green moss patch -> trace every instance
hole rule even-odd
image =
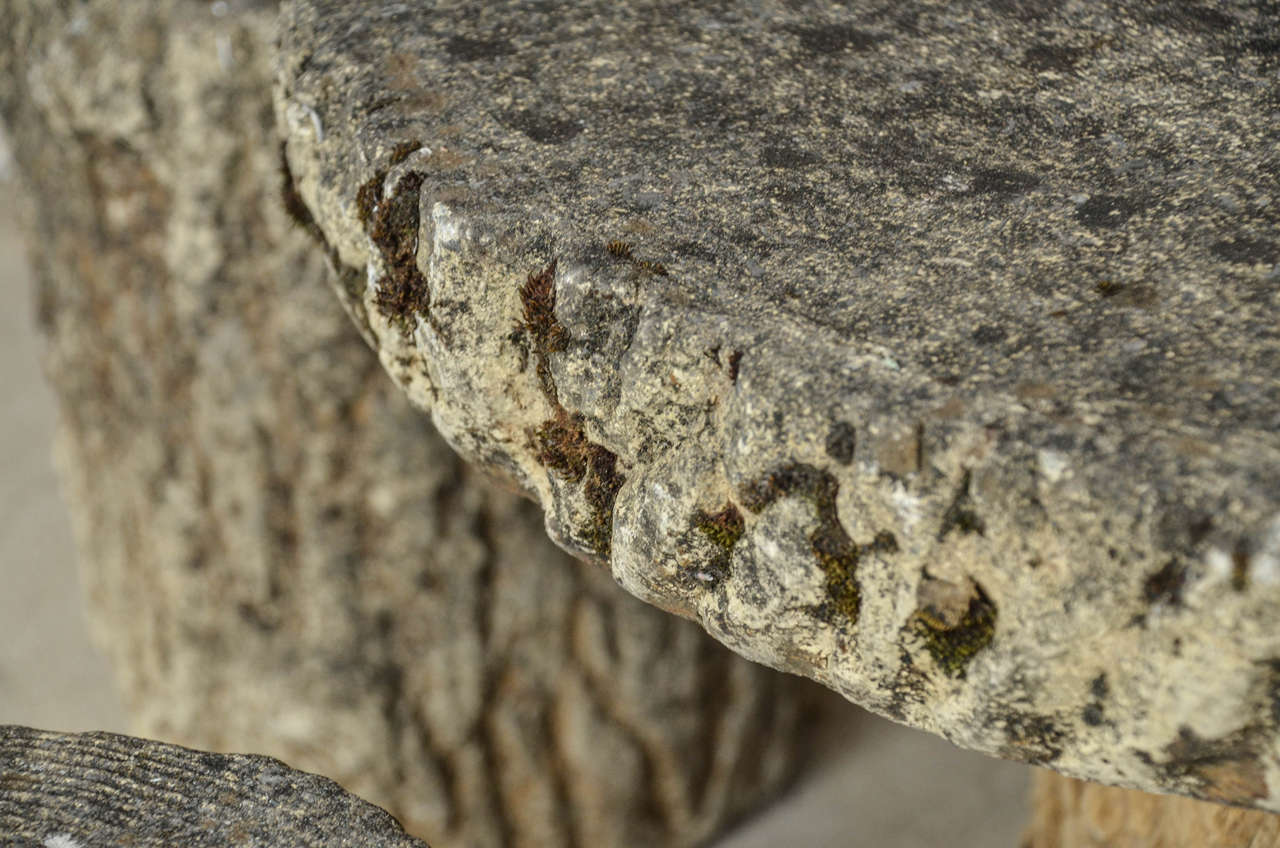
[[[818,520],[808,538],[813,554],[826,577],[827,611],[829,619],[856,622],[860,608],[860,590],[856,575],[858,563],[863,555],[874,552],[891,553],[897,550],[896,538],[889,531],[881,531],[869,544],[859,545],[849,536],[839,520],[836,503],[839,483],[830,472],[807,464],[796,464],[777,469],[751,484],[741,495],[742,502],[752,513],[758,513],[781,497],[799,495],[810,502]]]
[[[745,525],[742,514],[734,504],[726,503],[722,509],[713,513],[700,510],[694,516],[693,526],[716,548],[705,566],[698,569],[700,582],[708,586],[714,586],[727,577],[731,571],[732,551],[745,532]]]
[[[926,648],[935,661],[947,675],[957,679],[963,679],[969,662],[993,641],[998,610],[980,585],[974,583],[974,591],[965,613],[955,625],[950,627],[939,617],[931,614],[926,610],[919,611],[912,617],[912,629],[924,639]]]
[[[701,532],[715,545],[723,551],[730,552],[743,535],[745,527],[741,512],[731,503],[727,503],[721,510],[715,513],[700,511],[695,515],[694,526]]]

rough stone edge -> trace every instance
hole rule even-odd
[[[38,844],[59,846],[121,844],[140,846],[221,846],[231,844],[297,846],[301,848],[339,848],[361,846],[393,848],[426,848],[426,844],[405,834],[397,821],[388,813],[349,793],[328,778],[294,770],[272,757],[210,753],[138,738],[102,732],[66,734],[10,725],[0,727],[0,837],[43,840]]]
[[[578,302],[589,289],[609,287],[608,278],[591,279],[590,265],[572,258],[587,245],[569,244],[559,255],[510,249],[513,245],[545,243],[556,223],[529,212],[525,219],[461,215],[451,203],[426,191],[421,175],[430,149],[322,118],[315,108],[289,99],[288,69],[282,66],[277,105],[300,195],[313,213],[349,283],[340,293],[399,384],[463,455],[534,496],[543,506],[552,538],[578,555],[610,562],[616,578],[634,595],[701,622],[715,636],[748,658],[816,679],[867,707],[985,753],[1043,764],[1077,777],[1280,809],[1273,790],[1279,770],[1261,724],[1215,740],[1171,733],[1151,747],[1168,755],[1163,763],[1141,750],[1142,779],[1099,764],[1096,750],[1074,750],[1060,723],[1095,727],[1098,713],[1086,679],[1080,705],[1048,712],[984,713],[963,681],[968,662],[991,644],[997,610],[982,583],[933,587],[925,573],[911,596],[891,603],[917,609],[905,618],[919,648],[947,678],[926,711],[886,699],[876,686],[838,673],[828,662],[844,646],[829,632],[818,646],[757,639],[751,623],[704,608],[671,603],[663,584],[679,576],[654,567],[645,489],[663,484],[669,457],[640,462],[609,438],[597,408],[583,414],[546,385],[575,366],[561,357],[553,324],[537,330],[538,300]],[[981,474],[995,487],[1018,476],[1028,464],[1060,488],[1054,505],[1085,505],[1057,529],[1080,548],[1097,542],[1087,525],[1103,516],[1131,525],[1148,546],[1147,567],[1126,577],[1133,595],[1155,605],[1182,605],[1181,586],[1194,574],[1201,592],[1232,580],[1232,547],[1257,552],[1250,568],[1264,574],[1280,554],[1280,514],[1254,521],[1236,539],[1216,538],[1202,560],[1162,566],[1180,555],[1155,539],[1159,503],[1121,498],[1122,490],[1091,501],[1092,486],[1117,468],[1070,469],[1053,453],[1012,456],[1001,452],[984,422],[998,416],[1035,428],[1037,419],[1013,398],[991,397],[959,415],[927,400],[858,421],[858,430],[879,435],[870,447],[882,470],[906,481],[853,495],[876,516],[897,511],[941,522],[937,536],[969,537],[971,559],[982,555],[981,533],[967,520],[971,481]],[[836,477],[823,473],[822,445],[804,444],[786,460],[743,477],[741,468],[728,468],[719,442],[681,464],[703,468],[697,492],[681,494],[681,506],[715,517],[740,506],[797,524],[811,509],[836,543],[836,559],[851,546],[869,557],[894,552],[880,534],[852,540],[842,526],[851,497]],[[410,303],[408,323],[374,307],[384,280],[406,272],[422,274],[424,297],[436,297],[453,271],[476,258],[482,252],[491,261],[468,282],[489,315],[503,315],[535,340],[529,355],[534,364],[478,390],[470,374],[451,366],[449,329]],[[590,456],[598,447],[611,454],[624,479],[613,495],[611,546],[603,553],[590,543],[591,500],[573,485],[596,478]],[[410,269],[370,232],[371,215],[381,203],[418,211]],[[821,344],[799,326],[779,328],[774,338],[743,339],[782,351],[794,365],[821,354]],[[879,351],[863,351],[853,360],[832,367],[866,366],[884,384],[907,393],[922,386]],[[1203,774],[1203,757],[1225,765],[1246,754],[1253,779],[1238,798]],[[708,327],[708,337],[727,327],[726,317],[682,303],[688,314],[680,325]],[[365,163],[356,168],[335,167],[333,133],[340,133]],[[910,476],[924,470],[925,457],[940,481],[924,492],[912,491]],[[499,327],[491,323],[484,332],[495,342],[489,355],[510,355]],[[1249,617],[1220,607],[1205,613],[1223,623]],[[673,304],[649,303],[650,326],[673,316],[657,314]],[[793,583],[822,582],[820,571],[809,566]],[[728,369],[737,384],[741,354],[734,349]],[[719,555],[713,550],[697,563],[705,573]],[[1248,636],[1256,646],[1275,640],[1255,630]],[[1249,688],[1266,683],[1265,670],[1249,677]],[[850,609],[868,594],[853,587]],[[499,261],[492,258],[496,242],[508,249]],[[1243,457],[1248,446],[1231,445],[1232,457]],[[825,565],[816,544],[812,556]]]

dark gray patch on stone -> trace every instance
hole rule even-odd
[[[1264,56],[1274,56],[1280,53],[1280,37],[1264,37],[1249,38],[1243,43],[1245,48],[1249,51]]]
[[[819,161],[819,157],[815,153],[786,144],[775,144],[764,148],[761,154],[761,161],[765,166],[787,168],[798,168],[814,164]]]
[[[446,44],[446,50],[451,57],[460,61],[467,62],[495,58],[516,53],[514,45],[508,40],[503,38],[476,38],[465,36],[452,36]]]
[[[571,140],[581,133],[582,125],[566,118],[553,116],[540,113],[525,111],[513,115],[509,120],[510,126],[523,133],[536,142],[543,144],[560,144]]]
[[[1149,23],[1193,34],[1206,34],[1230,30],[1238,25],[1238,19],[1210,5],[1203,5],[1172,0],[1169,2],[1155,3],[1143,10],[1142,19]]]
[[[1186,568],[1176,559],[1172,559],[1160,569],[1149,576],[1143,584],[1143,599],[1150,604],[1165,604],[1179,607],[1182,603],[1182,592],[1186,579]]]
[[[1010,197],[1027,192],[1039,184],[1040,180],[1036,175],[1010,168],[980,168],[974,172],[971,193],[978,195],[990,195],[998,197]]]
[[[972,340],[977,344],[986,346],[1002,342],[1007,336],[1007,330],[1001,326],[988,324],[984,324],[975,329],[971,336]]]
[[[829,430],[826,442],[826,454],[841,465],[849,465],[854,458],[856,443],[856,431],[853,425],[847,422],[840,421],[833,424]]]
[[[1213,243],[1210,249],[1213,254],[1227,262],[1250,265],[1257,264],[1267,264],[1280,262],[1280,245],[1273,241],[1244,237],[1230,238]]]
[[[847,49],[856,50],[867,50],[873,47],[879,39],[875,35],[852,27],[832,24],[833,25],[796,27],[791,30],[798,38],[800,43],[805,49],[818,54],[833,54]]]
[[[1136,204],[1124,197],[1099,194],[1091,197],[1078,206],[1075,213],[1077,220],[1089,227],[1097,229],[1113,229],[1123,226],[1138,208]]]
[[[1063,73],[1072,71],[1085,53],[1082,48],[1078,48],[1046,43],[1032,45],[1024,54],[1023,62],[1031,71],[1054,71]]]

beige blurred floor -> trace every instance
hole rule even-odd
[[[3,140],[0,136],[0,286],[5,306],[0,308],[0,524],[0,724],[16,723],[58,730],[126,730],[126,721],[103,660],[91,645],[84,624],[69,525],[50,462],[50,444],[55,418],[53,398],[41,375],[31,300],[31,282],[17,234]],[[850,706],[826,727],[819,762],[783,801],[744,824],[720,844],[719,848],[865,848],[1015,848],[1025,813],[1029,769],[962,751],[941,739],[886,722]]]

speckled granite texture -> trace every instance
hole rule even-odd
[[[1077,777],[1280,810],[1280,176],[1280,11],[1274,3],[813,3],[357,3],[296,0],[285,5],[277,93],[297,216],[329,245],[347,307],[399,383],[461,453],[537,498],[559,543],[605,564],[633,594],[699,622],[748,657],[814,678],[869,708],[981,751],[1047,765]]]
[[[427,848],[426,843],[408,836],[389,814],[350,794],[328,778],[293,770],[277,760],[263,756],[218,754],[108,733],[64,734],[0,724],[0,845],[52,848],[95,848],[112,844],[142,848],[250,846],[257,848]]]

